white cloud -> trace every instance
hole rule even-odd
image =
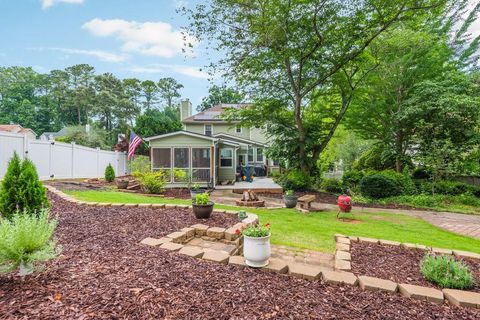
[[[49,9],[47,8],[54,6],[55,4],[62,3],[77,4],[81,4],[85,1],[83,0],[40,0],[42,5],[42,9]]]
[[[210,78],[209,74],[203,71],[198,67],[191,66],[185,65],[178,65],[156,64],[145,66],[132,66],[127,70],[134,73],[154,73],[158,74],[163,73],[176,73],[195,78],[206,79]]]
[[[105,51],[99,50],[87,50],[67,48],[49,48],[47,49],[62,52],[67,54],[80,55],[90,56],[95,57],[102,61],[111,62],[121,62],[125,61],[128,57],[125,55],[121,55]]]
[[[162,22],[144,22],[128,21],[120,19],[114,19],[104,20],[96,18],[85,23],[82,28],[88,31],[92,34],[99,37],[115,37],[124,43],[122,45],[122,50],[126,52],[134,52],[146,55],[156,56],[166,58],[171,58],[181,53],[184,46],[184,36],[180,30],[173,30],[172,24]],[[188,41],[192,43],[198,42],[194,38],[187,36]]]

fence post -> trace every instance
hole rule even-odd
[[[71,158],[72,156],[71,165],[71,177],[72,179],[75,178],[75,154],[76,144],[75,142],[71,142],[71,154],[72,152]]]
[[[100,162],[99,164],[100,160],[100,148],[97,147],[96,149],[97,151],[97,155],[96,160],[97,158],[96,164],[97,168],[96,173],[96,178],[100,178]]]
[[[53,141],[51,141],[49,145],[50,150],[49,155],[49,178],[52,179],[56,176],[55,175],[53,171],[54,163],[53,165],[54,159],[54,154],[55,142]]]
[[[26,134],[24,134],[23,137],[23,155],[22,153],[23,159],[28,158],[28,149],[29,139],[28,139]]]
[[[119,169],[119,154],[117,150],[113,151],[115,152],[115,161],[116,163],[115,168],[115,172],[116,176],[120,176],[119,171],[120,167]]]

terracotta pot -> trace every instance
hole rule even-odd
[[[289,208],[295,208],[297,204],[298,200],[298,197],[296,196],[289,196],[285,195],[284,198],[284,202],[286,207]]]
[[[250,237],[244,235],[244,246],[243,251],[246,265],[251,267],[258,268],[264,267],[268,265],[271,253],[270,244],[270,235],[263,237]]]
[[[116,182],[118,190],[119,189],[126,189],[128,187],[129,181],[127,180],[117,180]]]
[[[210,201],[205,205],[198,205],[193,202],[192,204],[193,210],[194,213],[196,218],[201,219],[209,219],[213,211],[214,202]]]

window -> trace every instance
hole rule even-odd
[[[263,162],[263,148],[257,148],[256,151],[257,149],[256,156],[256,161],[259,162]]]
[[[221,149],[220,156],[220,167],[226,167],[230,168],[233,167],[233,149]]]
[[[174,148],[174,170],[173,174],[174,178],[174,182],[188,182],[189,180],[189,148]]]
[[[167,182],[171,182],[171,148],[152,148],[152,170],[155,171],[162,171],[164,174],[167,180]]]
[[[253,148],[249,148],[248,151],[248,163],[253,163],[254,161],[254,150]]]
[[[213,129],[211,124],[205,124],[204,127],[204,134],[207,136],[212,136],[213,130]]]
[[[242,133],[242,127],[240,126],[236,126],[236,133]]]
[[[192,148],[192,182],[210,182],[210,148]]]
[[[274,159],[273,162],[273,166],[279,166],[279,160],[278,159]]]

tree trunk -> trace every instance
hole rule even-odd
[[[298,132],[298,139],[299,147],[298,160],[301,170],[306,172],[308,169],[305,148],[306,133],[301,116],[301,107],[302,99],[298,94],[295,99],[294,112],[294,116],[295,124],[297,128]]]
[[[401,132],[397,132],[395,139],[395,167],[397,172],[401,173],[403,168],[402,164],[403,154],[403,136]]]

